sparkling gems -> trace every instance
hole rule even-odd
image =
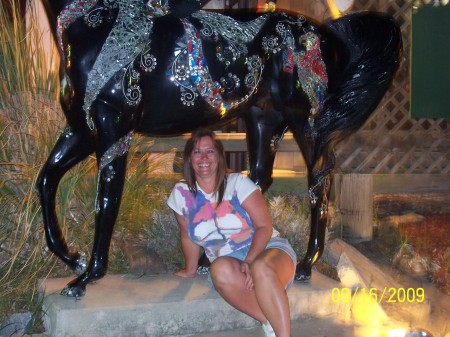
[[[123,71],[122,88],[126,103],[132,106],[138,105],[141,100],[142,94],[138,84],[139,80],[137,71],[132,68],[132,62],[138,57],[140,53],[148,54],[148,46],[151,42],[150,35],[153,25],[153,21],[147,16],[148,8],[141,0],[118,0],[113,3],[120,9],[113,27],[101,50],[88,76],[86,92],[83,108],[86,113],[86,120],[92,130],[94,127],[90,112],[91,105],[107,82],[117,73],[121,70]],[[148,56],[142,59],[146,61],[151,60],[156,64],[156,60]],[[147,67],[151,72],[152,66]],[[146,65],[142,66],[146,69]]]
[[[247,48],[245,43],[251,42],[267,17],[261,17],[251,22],[241,23],[217,13],[206,13],[201,11],[193,14],[199,19],[203,26],[198,30],[189,20],[182,20],[185,30],[185,34],[177,44],[181,50],[175,53],[175,58],[168,76],[180,89],[182,103],[187,106],[192,106],[198,96],[202,97],[207,103],[217,110],[222,116],[226,115],[227,111],[247,100],[253,94],[259,82],[263,67],[261,58],[257,55],[249,56],[246,62],[247,72],[241,80],[236,74],[229,72],[226,77],[221,77],[216,80],[212,79],[203,51],[201,37],[218,43],[216,50],[216,58],[227,66],[233,66],[236,61],[242,57],[247,57]],[[243,81],[248,91],[238,99],[226,99],[221,95],[233,93],[241,87]],[[229,32],[237,32],[237,27],[239,32],[231,36]]]

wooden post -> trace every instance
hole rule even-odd
[[[334,178],[335,192],[335,199],[336,211],[341,214],[341,222],[345,233],[347,234],[350,241],[368,241],[372,239],[373,235],[373,178],[371,174],[336,174]]]

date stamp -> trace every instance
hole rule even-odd
[[[356,287],[355,289],[343,287],[344,288],[333,288],[331,294],[331,298],[333,302],[349,303],[353,303],[354,299],[358,294],[367,296],[370,300],[370,301],[380,303],[384,300],[388,303],[423,303],[425,300],[425,292],[424,288],[383,287],[383,289],[371,288],[364,288]]]

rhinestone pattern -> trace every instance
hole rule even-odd
[[[185,34],[177,44],[180,48],[170,70],[169,75],[174,84],[180,87],[181,100],[185,106],[193,106],[196,98],[200,96],[210,105],[214,108],[220,110],[222,115],[226,114],[228,110],[237,106],[248,99],[256,89],[259,83],[264,66],[261,58],[257,55],[247,55],[247,48],[245,44],[253,40],[263,24],[267,20],[267,16],[263,16],[253,21],[242,23],[221,14],[200,11],[191,15],[200,21],[202,28],[197,30],[189,20],[182,20],[185,30]],[[214,41],[219,43],[216,56],[218,60],[223,62],[227,67],[241,57],[245,57],[247,70],[245,77],[241,79],[230,71],[226,77],[222,77],[216,81],[212,79],[203,53],[202,42],[201,38]],[[247,90],[243,97],[227,100],[222,97],[223,92],[229,93],[241,88],[241,82],[243,82]],[[222,43],[226,43],[226,48],[222,48]]]
[[[130,131],[128,134],[121,138],[108,149],[103,155],[100,160],[99,164],[97,180],[97,187],[101,186],[100,182],[100,178],[102,175],[104,169],[106,168],[107,170],[104,175],[104,182],[110,182],[114,179],[115,173],[112,165],[108,165],[116,158],[125,155],[128,151],[131,145],[133,131]],[[97,190],[95,205],[96,212],[98,212],[100,209],[98,197],[100,192]]]
[[[180,88],[180,100],[186,106],[193,106],[199,96],[223,115],[247,100],[257,90],[264,67],[262,55],[248,55],[248,44],[254,42],[256,37],[269,18],[276,15],[278,19],[274,34],[268,34],[262,37],[261,53],[265,52],[267,56],[281,54],[284,72],[293,73],[296,67],[300,86],[308,97],[311,105],[309,121],[310,129],[314,124],[314,118],[323,105],[328,80],[320,49],[320,38],[312,32],[308,31],[306,19],[301,16],[294,18],[285,14],[266,14],[247,22],[240,22],[228,16],[212,12],[198,11],[191,14],[192,18],[181,19],[185,33],[176,43],[175,55],[167,74],[171,81]],[[131,106],[136,106],[142,101],[142,90],[140,86],[141,70],[148,73],[155,69],[157,62],[150,49],[153,17],[163,15],[167,12],[166,6],[151,3],[145,4],[140,0],[105,0],[93,7],[94,1],[77,1],[64,10],[59,19],[58,34],[78,18],[83,16],[85,24],[93,28],[102,24],[105,14],[98,14],[105,11],[118,8],[117,18],[88,76],[83,108],[86,114],[86,121],[90,128],[94,130],[94,124],[90,114],[91,105],[107,82],[115,75],[122,79],[116,83],[115,89],[122,91],[126,103]],[[215,57],[229,70],[226,75],[213,79],[209,70],[203,50],[202,40],[215,43],[216,49]],[[296,41],[292,31],[295,27],[297,33],[301,27],[304,33]],[[139,69],[133,60],[140,60]],[[240,69],[245,64],[246,70]]]
[[[123,82],[129,84],[126,89],[122,84],[122,89],[128,105],[138,105],[142,96],[141,90],[137,83],[139,80],[139,73],[132,68],[132,61],[142,52],[148,49],[153,22],[147,15],[149,7],[140,0],[117,0],[117,5],[119,9],[117,19],[98,56],[91,71],[88,75],[85,98],[83,108],[86,113],[86,117],[87,123],[91,129],[94,129],[93,121],[90,115],[90,109],[93,102],[109,79],[115,74],[121,70],[123,71]]]
[[[64,48],[63,44],[62,37],[64,30],[68,28],[73,22],[80,17],[84,16],[91,7],[94,6],[97,1],[95,0],[75,0],[63,9],[57,18],[57,42],[64,62]]]

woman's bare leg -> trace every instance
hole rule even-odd
[[[253,263],[251,267],[252,275],[256,297],[260,308],[264,315],[268,320],[274,330],[277,337],[289,337],[291,332],[290,312],[288,298],[285,287],[291,279],[295,269],[294,263],[288,254],[278,249],[268,249],[259,255]]]
[[[266,318],[259,306],[254,290],[249,290],[245,288],[245,275],[241,271],[241,261],[231,257],[218,257],[211,265],[210,272],[213,283],[216,289],[223,298],[231,305],[240,311],[261,322],[266,321]]]
[[[241,261],[230,257],[222,257],[215,260],[211,266],[210,271],[213,282],[216,289],[219,293],[230,305],[252,317],[262,323],[269,320],[277,336],[280,337],[290,336],[290,315],[288,298],[284,288],[290,280],[294,272],[295,267],[289,255],[278,249],[269,249],[260,254],[251,266],[253,282],[255,286],[254,290],[249,290],[245,288],[245,276],[241,271]]]

